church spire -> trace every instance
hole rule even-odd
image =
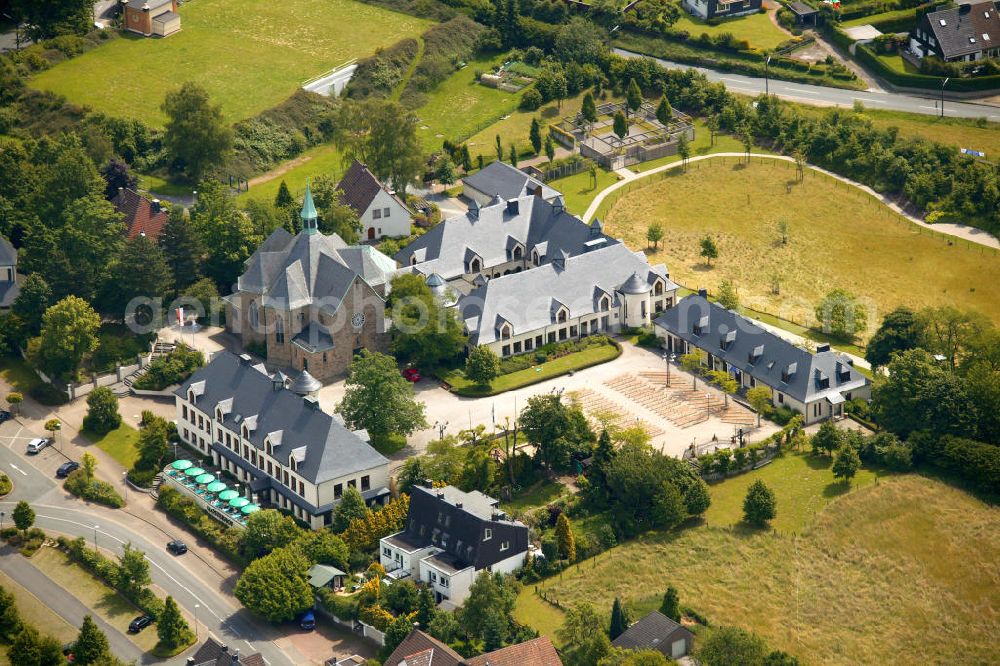
[[[300,217],[302,222],[302,230],[308,234],[313,234],[318,231],[317,218],[318,217],[311,192],[310,184],[307,182],[305,197],[302,209],[300,213]]]

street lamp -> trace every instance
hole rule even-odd
[[[769,64],[771,60],[771,55],[767,55],[765,62],[765,95],[768,96],[769,94]]]
[[[0,511],[0,531],[2,531],[3,527],[3,522],[5,515],[5,511]]]
[[[665,386],[670,387],[672,383],[671,378],[671,363],[675,362],[676,355],[673,353],[667,354],[665,351],[662,356],[666,364],[667,373],[666,378],[666,382]]]
[[[124,499],[127,504],[128,498],[128,482],[127,477],[128,473],[127,471],[123,473],[123,477]]]
[[[198,639],[198,624],[199,626],[198,617],[198,609],[200,608],[200,604],[195,604],[194,607],[195,622],[196,636],[196,643]]]
[[[951,77],[945,77],[942,83],[941,87],[940,110],[940,117],[944,118],[944,91],[945,87],[949,81]]]
[[[100,526],[95,524],[93,528],[94,530],[94,544],[95,552],[97,549],[97,536],[99,527]]]

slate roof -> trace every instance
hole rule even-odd
[[[244,274],[238,279],[238,290],[264,295],[263,305],[291,309],[313,304],[317,300],[325,300],[324,309],[334,313],[357,277],[372,287],[384,284],[390,280],[396,268],[393,260],[370,247],[349,247],[337,234],[303,233],[293,236],[280,227],[274,231],[246,262]]]
[[[175,391],[175,395],[186,398],[190,387],[201,393],[196,397],[195,406],[211,417],[215,416],[216,406],[223,402],[222,426],[239,433],[244,422],[256,424],[248,439],[256,448],[264,450],[264,439],[272,433],[272,443],[280,432],[280,445],[274,448],[272,456],[288,466],[294,457],[301,457],[296,469],[297,474],[314,484],[386,465],[388,461],[367,443],[367,438],[349,430],[340,420],[319,409],[316,404],[283,387],[278,388],[261,365],[252,365],[248,357],[239,357],[228,352],[220,352],[205,366],[197,371]]]
[[[15,266],[17,263],[18,255],[17,251],[7,238],[0,236],[0,266]]]
[[[547,200],[559,196],[559,192],[517,168],[502,161],[495,161],[474,174],[463,178],[463,185],[472,188],[489,196],[499,195],[504,201],[525,196],[537,196],[537,189],[541,187],[541,197]]]
[[[498,501],[476,491],[466,493],[450,486],[431,489],[414,485],[411,493],[409,510],[405,530],[388,538],[400,538],[414,550],[432,545],[443,550],[431,558],[431,564],[447,572],[459,571],[472,566],[478,571],[527,550],[528,546],[528,528],[523,524],[511,519],[500,511]],[[491,538],[485,539],[485,529],[491,529]],[[504,550],[500,549],[504,541],[510,546]]]
[[[192,666],[266,666],[264,659],[259,653],[244,655],[240,654],[238,648],[228,648],[213,637],[209,637],[204,644],[200,646],[193,656]]]
[[[513,249],[519,242],[523,247],[523,256],[530,260],[534,248],[539,251],[541,263],[546,263],[561,252],[577,255],[587,250],[586,243],[604,246],[620,242],[605,235],[599,228],[592,228],[566,211],[561,196],[550,202],[529,195],[506,201],[500,201],[480,208],[474,207],[467,213],[443,221],[402,249],[394,258],[404,266],[411,266],[411,255],[417,258],[416,271],[425,275],[437,273],[447,282],[470,272],[468,265],[473,256],[481,257],[485,268],[513,260]]]
[[[164,227],[169,220],[169,213],[165,207],[155,212],[153,201],[133,190],[128,188],[121,188],[118,194],[112,202],[118,212],[124,215],[128,238],[132,239],[140,235],[144,235],[157,243]]]
[[[494,278],[459,300],[458,307],[473,344],[485,344],[498,340],[500,322],[510,322],[514,336],[555,323],[556,303],[566,306],[570,318],[598,312],[601,296],[608,295],[612,311],[619,305],[619,291],[622,287],[637,288],[634,274],[639,273],[638,281],[645,280],[649,285],[658,278],[664,280],[664,292],[678,288],[663,265],[649,266],[642,252],[634,253],[620,242],[605,248],[574,256],[525,271]]]
[[[701,295],[689,295],[656,319],[655,325],[723,360],[776,390],[780,391],[803,403],[857,389],[868,385],[869,381],[848,363],[847,357],[833,351],[824,351],[813,354],[762,328],[749,319],[709,301]],[[819,382],[824,376],[829,382],[829,388],[823,388]]]
[[[792,12],[798,16],[809,16],[820,13],[818,10],[804,2],[796,1],[788,4],[787,6]]]
[[[939,48],[946,59],[956,58],[994,48],[1000,47],[1000,13],[995,2],[984,2],[976,4],[966,4],[927,13],[924,19],[939,44]]]
[[[308,570],[309,581],[310,585],[315,588],[319,588],[327,586],[337,576],[346,576],[346,573],[333,566],[319,564],[315,564]]]
[[[355,160],[337,185],[337,189],[342,191],[341,202],[353,208],[359,216],[365,213],[377,195],[379,191],[384,191],[392,196],[397,203],[405,209],[409,210],[405,204],[392,190],[381,183],[368,167],[359,161]]]
[[[693,638],[693,634],[681,625],[658,611],[652,611],[634,624],[612,642],[612,646],[624,649],[656,649],[669,656],[671,642],[682,637],[689,639]]]
[[[485,654],[470,658],[464,663],[468,666],[562,666],[562,662],[549,638],[543,636],[538,638],[510,646]]]
[[[435,638],[415,628],[399,645],[384,662],[384,666],[459,666],[462,662],[462,657],[448,646]]]

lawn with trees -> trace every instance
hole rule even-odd
[[[962,308],[975,308],[1000,323],[1000,300],[993,298],[989,290],[974,287],[1000,278],[1000,261],[996,252],[963,243],[951,244],[901,220],[865,194],[810,171],[802,184],[794,184],[794,164],[764,162],[734,169],[733,159],[697,163],[685,175],[675,174],[644,187],[633,189],[614,204],[604,220],[607,232],[634,247],[643,247],[648,226],[655,221],[663,224],[665,235],[659,251],[651,253],[650,261],[665,261],[679,284],[704,286],[715,294],[724,279],[739,287],[741,305],[770,312],[808,326],[817,326],[815,309],[832,288],[843,288],[884,314],[901,305],[917,308],[948,302]],[[719,258],[707,272],[700,242],[707,232],[718,246]],[[782,243],[776,228],[779,219],[788,221],[787,243]],[[836,246],[836,260],[818,261],[819,256]],[[779,276],[780,294],[773,294],[773,276]],[[927,274],[936,276],[931,283],[924,279]],[[842,214],[849,207],[852,215]]]
[[[307,0],[290,0],[277,4],[267,0],[250,0],[236,4],[222,0],[203,0],[185,5],[180,12],[184,28],[169,39],[147,39],[133,35],[124,36],[40,74],[30,83],[33,87],[65,95],[70,101],[116,116],[123,115],[161,126],[166,118],[160,107],[164,81],[177,85],[188,79],[202,85],[222,106],[224,120],[231,122],[250,117],[285,100],[307,79],[341,65],[352,58],[368,55],[401,39],[417,35],[431,25],[429,21],[350,0],[331,0],[318,3]]]

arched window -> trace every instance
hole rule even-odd
[[[532,260],[533,264],[538,265],[539,263],[539,255],[536,249],[532,253]]]
[[[479,259],[473,259],[470,264],[470,273],[478,273],[481,269],[481,264]]]
[[[560,309],[557,316],[557,320],[559,323],[563,323],[567,321],[567,313],[565,309]]]
[[[513,258],[516,260],[520,260],[522,257],[522,250],[520,246],[514,248],[513,254]]]
[[[603,296],[600,301],[600,311],[608,311],[610,308],[610,301],[607,296]]]
[[[256,301],[251,301],[248,317],[251,328],[254,330],[258,329],[259,325],[259,308]]]
[[[509,339],[513,333],[509,324],[504,324],[501,328],[501,339]]]
[[[275,342],[278,344],[284,344],[285,340],[285,336],[283,319],[279,315],[275,321]]]
[[[663,294],[663,284],[661,280],[657,280],[654,285],[654,295],[658,296]]]

